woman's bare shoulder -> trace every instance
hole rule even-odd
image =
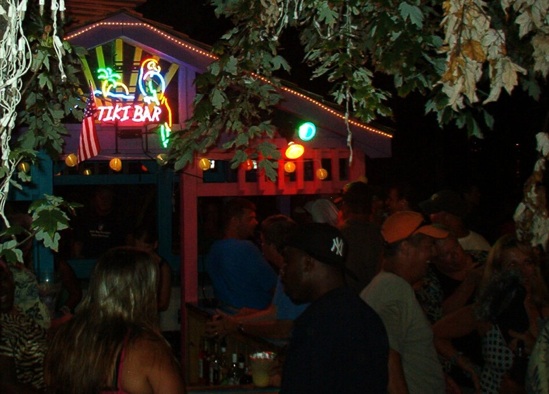
[[[184,392],[184,388],[181,369],[179,364],[175,358],[172,350],[168,343],[161,337],[150,333],[143,333],[133,340],[128,344],[127,353],[123,374],[123,386],[126,391],[133,393],[164,393],[168,394]]]

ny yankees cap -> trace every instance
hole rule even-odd
[[[347,250],[347,245],[340,231],[335,227],[326,223],[309,223],[298,226],[286,239],[285,245],[291,247],[301,250],[320,262],[331,265],[344,267]]]

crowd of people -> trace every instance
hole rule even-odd
[[[254,282],[254,286],[278,294],[283,291],[295,307],[304,306],[281,319],[282,308],[273,301],[266,307],[254,306],[255,296],[235,306],[221,289],[239,290],[228,285],[219,268],[230,264],[218,248],[227,240],[214,242],[216,269],[207,268],[212,280],[214,293],[223,308],[205,327],[208,336],[223,336],[239,331],[252,333],[273,341],[283,339],[288,343],[281,375],[273,371],[273,383],[281,382],[281,392],[498,393],[546,392],[549,385],[547,363],[547,325],[549,296],[547,289],[545,245],[533,246],[518,239],[509,225],[491,242],[477,230],[478,189],[442,190],[421,201],[408,185],[396,184],[382,191],[363,182],[351,182],[336,196],[324,196],[307,202],[297,215],[274,215],[295,227],[281,230],[274,250],[278,257],[271,257],[266,248],[271,242],[265,232],[272,217],[264,219],[260,228],[260,247],[255,246],[248,235],[248,246],[263,250],[260,266],[270,263],[272,271],[279,274],[277,285],[254,274],[251,267],[239,270],[240,280]],[[255,215],[255,206],[249,202],[244,212],[236,215],[238,221]],[[337,260],[330,252],[343,251],[344,258]],[[361,311],[355,300],[361,300],[369,309]],[[333,223],[334,209],[338,211],[337,222]],[[373,376],[360,371],[377,371]],[[339,359],[341,350],[348,357]],[[352,345],[342,338],[351,338]]]
[[[205,327],[205,335],[218,338],[237,333],[263,337],[284,349],[270,380],[283,393],[549,393],[549,324],[549,299],[546,245],[531,245],[517,238],[511,228],[491,242],[477,230],[469,196],[454,190],[442,190],[420,201],[409,186],[394,185],[383,191],[358,180],[347,185],[337,196],[317,196],[293,212],[258,218],[255,204],[246,198],[227,198],[220,214],[223,229],[209,247],[204,265],[213,287],[217,310]],[[36,293],[36,279],[30,266],[0,262],[0,393],[184,393],[184,372],[158,327],[158,312],[166,308],[170,297],[170,272],[168,264],[156,253],[156,233],[148,226],[136,226],[129,246],[104,245],[105,250],[98,256],[85,296],[71,288],[71,273],[64,260],[55,263],[58,271],[66,277],[63,321],[53,321]],[[75,237],[72,253],[85,253],[84,237],[111,232],[99,217],[110,212],[110,197],[99,193],[93,206],[97,220]]]

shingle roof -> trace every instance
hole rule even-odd
[[[66,0],[67,15],[70,17],[70,26],[78,26],[94,20],[99,19],[114,12],[124,9],[133,10],[138,6],[146,2],[146,0],[76,0]]]

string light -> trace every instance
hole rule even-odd
[[[204,171],[206,171],[210,169],[211,163],[209,159],[205,158],[201,158],[198,163],[199,168],[203,170]]]
[[[302,156],[304,152],[304,148],[303,145],[290,141],[287,148],[285,152],[285,156],[289,159],[293,160],[297,159]]]
[[[295,172],[296,168],[295,162],[289,161],[284,164],[284,171],[288,173],[292,173]]]
[[[157,164],[161,166],[165,166],[168,162],[168,157],[166,153],[161,153],[156,156],[156,158]]]
[[[26,173],[28,173],[30,170],[30,165],[28,162],[24,161],[23,161],[19,163],[17,167],[19,171]]]
[[[309,141],[313,139],[316,135],[316,126],[314,123],[310,122],[303,122],[298,128],[298,135],[301,140],[305,141]]]
[[[250,159],[247,159],[242,165],[245,170],[248,171],[252,171],[250,170],[254,169],[254,161]]]
[[[328,176],[328,172],[327,170],[323,168],[318,168],[316,172],[316,175],[318,179],[323,180],[327,178]]]
[[[112,170],[117,172],[121,171],[122,167],[122,162],[120,158],[114,157],[116,158],[112,158],[109,162],[109,166]]]
[[[65,159],[65,164],[69,167],[74,167],[78,164],[78,160],[77,156],[73,153],[68,154]]]
[[[216,61],[218,57],[204,50],[200,49],[174,37],[148,24],[140,22],[99,22],[94,24],[93,24],[88,27],[73,34],[66,36],[66,40],[70,41],[72,39],[97,28],[104,27],[142,27],[147,29],[161,36],[166,39],[175,43],[182,47],[206,57]]]

